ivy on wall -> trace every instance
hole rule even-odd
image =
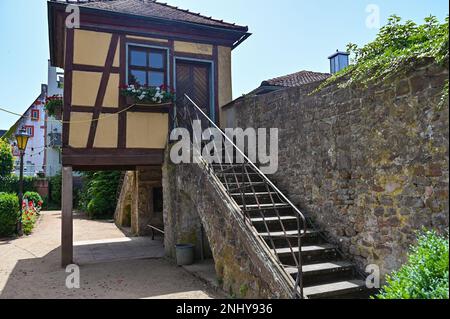
[[[391,78],[403,70],[413,67],[419,60],[426,58],[432,58],[438,63],[444,65],[448,68],[449,52],[449,17],[447,16],[444,23],[440,23],[436,17],[432,16],[425,18],[423,24],[418,25],[414,22],[410,20],[403,23],[400,17],[394,15],[388,18],[388,23],[380,29],[379,33],[374,41],[360,48],[355,44],[348,44],[347,49],[353,58],[350,66],[343,70],[335,74],[319,86],[316,92],[327,86],[340,80],[339,87],[347,87],[353,84],[366,85],[369,83],[374,83]],[[448,80],[444,88],[443,99],[448,95]]]

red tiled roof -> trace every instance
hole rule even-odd
[[[242,26],[209,17],[204,16],[198,13],[194,13],[165,3],[160,3],[155,0],[79,0],[75,1],[68,1],[69,4],[76,4],[81,7],[83,7],[120,13],[136,15],[146,17],[151,17],[160,18],[177,21],[187,22],[204,25],[232,29],[239,31],[248,31],[247,27]],[[56,0],[56,2],[64,2],[66,1]]]
[[[302,71],[288,75],[279,77],[262,82],[262,86],[270,86],[291,87],[295,87],[306,84],[325,80],[331,76],[331,74],[325,73],[321,73],[309,71]]]

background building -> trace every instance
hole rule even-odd
[[[15,136],[20,130],[25,129],[30,136],[25,153],[24,160],[24,176],[35,176],[39,174],[45,174],[45,167],[46,145],[45,141],[46,127],[45,121],[46,115],[44,107],[47,94],[47,85],[43,84],[41,86],[41,93],[33,103],[7,133],[13,147],[14,163],[14,174],[19,175],[20,163],[19,151],[16,145]]]
[[[52,116],[47,118],[46,126],[47,124],[46,136],[45,136],[47,148],[46,149],[46,155],[45,170],[46,176],[55,176],[61,171],[61,148],[62,124],[60,120]],[[64,78],[64,74],[61,69],[51,66],[49,61],[48,70],[48,96],[63,95]]]

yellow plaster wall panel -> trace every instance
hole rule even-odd
[[[174,44],[174,48],[176,52],[179,52],[196,54],[213,55],[213,47],[212,45],[204,44],[194,43],[179,41],[175,41]]]
[[[103,104],[104,107],[116,107],[116,109],[119,105],[119,84],[120,78],[119,74],[110,74],[110,76],[106,90],[104,99]]]
[[[140,40],[156,42],[164,43],[168,43],[168,41],[167,39],[153,38],[147,37],[135,36],[129,35],[128,34],[127,39],[133,40],[131,39]]]
[[[94,148],[117,148],[118,138],[118,115],[105,114],[101,114],[97,126],[96,135],[94,141]]]
[[[81,106],[94,106],[99,88],[101,80],[102,74],[98,72],[73,71],[72,90],[72,105]]]
[[[127,137],[127,148],[161,149],[165,149],[168,135],[168,114],[156,113],[127,113],[127,127],[126,131]]]
[[[92,117],[92,113],[87,113],[71,112],[71,122],[69,130],[69,146],[76,148],[86,148],[87,146],[88,138],[90,130]]]
[[[220,120],[222,127],[225,123],[225,116],[222,111],[221,107],[232,101],[232,78],[231,55],[231,48],[227,47],[219,46],[218,49],[218,99],[220,110]]]
[[[74,35],[74,64],[82,64],[94,66],[104,66],[106,62],[106,59],[110,44],[112,36],[112,34],[107,33],[82,30],[76,29]],[[116,55],[116,59],[118,59]]]

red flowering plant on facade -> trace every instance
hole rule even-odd
[[[128,85],[124,85],[120,86],[120,91],[121,95],[126,97],[134,103],[151,104],[161,104],[170,103],[175,100],[175,92],[169,89],[168,85],[162,85],[158,87],[144,86],[137,84],[132,84]]]
[[[45,105],[45,109],[49,116],[58,116],[62,113],[63,101],[63,97],[60,95],[54,95],[46,98]]]

